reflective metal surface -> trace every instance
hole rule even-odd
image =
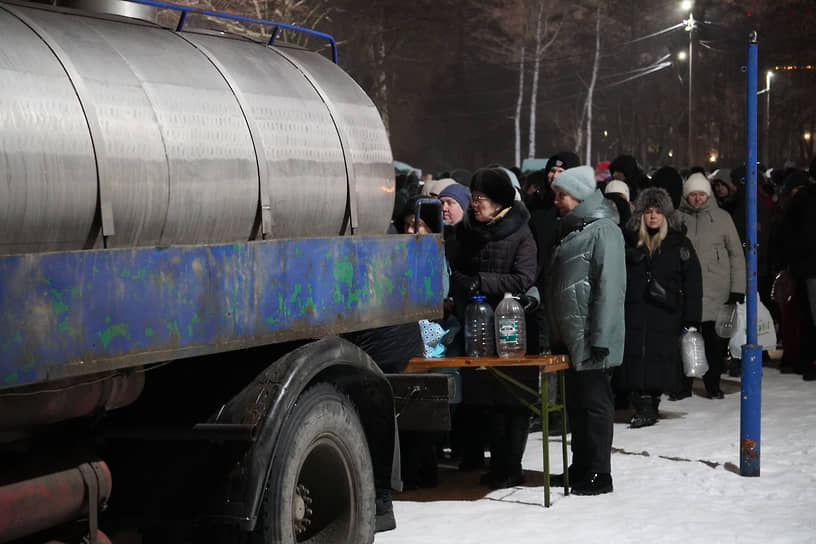
[[[273,237],[331,236],[340,233],[345,209],[347,183],[343,156],[337,131],[325,104],[296,68],[272,49],[260,47],[247,47],[246,43],[236,40],[184,33],[185,38],[201,48],[224,69],[226,76],[239,92],[238,99],[243,103],[245,116],[256,126],[260,140],[254,142],[264,158],[267,169],[265,182],[271,213]]]
[[[103,226],[107,248],[243,241],[255,236],[261,207],[265,238],[331,236],[341,233],[346,206],[347,178],[350,174],[359,233],[385,233],[393,201],[393,173],[387,136],[374,106],[354,82],[336,66],[316,54],[288,48],[269,48],[247,41],[189,33],[180,34],[145,23],[61,13],[47,8],[0,3],[0,181],[0,207],[0,254],[100,247]]]
[[[393,206],[395,185],[392,156],[387,133],[376,107],[351,77],[323,57],[304,51],[292,49],[282,49],[281,53],[287,56],[303,70],[316,86],[327,94],[332,104],[338,129],[347,141],[345,156],[356,190],[357,223],[355,233],[362,234],[380,234],[385,232]]]
[[[0,253],[17,253],[36,248],[42,251],[83,248],[91,229],[96,203],[97,184],[94,157],[86,121],[79,102],[63,69],[46,44],[18,19],[0,9],[0,95]]]

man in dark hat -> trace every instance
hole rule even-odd
[[[636,200],[638,192],[642,189],[648,186],[648,180],[638,165],[637,161],[632,155],[619,155],[610,163],[609,167],[610,175],[615,179],[626,182],[630,189],[630,201]]]

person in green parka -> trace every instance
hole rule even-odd
[[[551,341],[554,353],[568,353],[571,359],[571,366],[567,373],[566,403],[572,438],[571,444],[573,460],[568,472],[573,494],[594,495],[612,492],[611,456],[614,416],[614,398],[610,381],[612,369],[622,363],[624,343],[624,322],[623,313],[626,284],[625,249],[622,232],[614,220],[615,214],[611,204],[596,187],[593,170],[589,165],[566,169],[554,179],[555,204],[559,211],[557,242],[550,261],[546,295]],[[553,475],[552,485],[564,485],[563,475]]]

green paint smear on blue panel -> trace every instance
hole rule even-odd
[[[296,247],[295,250],[294,256],[297,257],[302,257],[303,255],[303,251],[298,247]]]
[[[188,336],[193,338],[193,325],[196,324],[200,323],[201,321],[197,313],[195,313],[192,317],[191,322],[187,327]]]
[[[22,365],[23,370],[28,371],[32,370],[35,366],[35,359],[31,359],[27,361]]]
[[[150,337],[152,337],[154,334],[154,330],[151,328],[145,328],[144,332],[145,336]]]
[[[8,385],[14,384],[18,382],[19,380],[19,376],[17,372],[15,371],[7,376],[4,380],[4,383]]]
[[[293,303],[297,302],[298,298],[299,298],[302,291],[302,285],[300,284],[295,284],[294,286],[294,290],[292,294],[289,298],[289,303]]]
[[[178,328],[178,324],[176,320],[174,320],[166,323],[166,325],[169,331],[175,331],[177,334],[179,330]]]
[[[73,328],[70,325],[68,315],[59,323],[58,327],[59,331],[73,336],[75,332]]]
[[[77,298],[81,296],[81,289],[78,287],[75,287],[71,288],[71,297],[73,298]]]
[[[130,277],[130,273],[128,270],[124,270],[120,273],[120,277],[124,278],[128,278]]]
[[[147,267],[143,267],[139,269],[139,270],[133,277],[132,279],[137,280],[139,280],[147,277]]]
[[[426,277],[425,279],[424,277],[425,293],[426,299],[431,299],[434,297],[434,293],[431,286],[431,279],[430,277]]]
[[[129,338],[128,327],[126,323],[119,323],[110,327],[109,327],[103,331],[97,333],[97,335],[101,340],[105,349],[115,337],[121,336]]]
[[[67,311],[68,307],[63,301],[61,293],[57,290],[51,287],[51,292],[55,299],[56,299],[53,305],[54,312],[58,314]]]
[[[23,338],[21,333],[18,331],[16,331],[14,335],[13,340],[17,343],[21,343],[23,342]]]

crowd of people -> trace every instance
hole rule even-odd
[[[544,170],[526,172],[494,165],[468,173],[461,170],[420,180],[417,176],[398,175],[392,231],[403,233],[444,232],[447,267],[442,341],[448,355],[462,355],[464,312],[473,295],[480,294],[495,308],[505,292],[518,296],[527,316],[528,353],[562,353],[570,355],[566,398],[572,453],[569,477],[572,494],[594,495],[613,491],[610,462],[615,408],[632,407],[631,428],[648,427],[658,422],[661,398],[676,400],[692,395],[692,379],[684,375],[679,340],[692,326],[702,333],[709,369],[702,379],[708,399],[722,399],[721,374],[739,375],[741,362],[727,355],[727,339],[719,337],[714,324],[722,307],[744,301],[746,286],[745,166],[707,172],[700,166],[681,171],[667,165],[646,175],[633,156],[625,155],[589,167],[572,152],[562,152],[550,157]],[[816,380],[816,221],[816,159],[807,171],[791,167],[769,170],[758,164],[757,278],[759,299],[771,310],[784,348],[780,371],[801,374],[804,380]],[[530,418],[524,402],[482,371],[462,371],[462,403],[456,407],[450,441],[464,471],[485,469],[480,482],[494,489],[517,485],[524,480],[521,464]],[[515,379],[538,390],[537,373],[529,368],[508,369]],[[564,485],[564,475],[552,475],[553,485]],[[415,475],[406,474],[406,483],[417,483]],[[490,450],[489,466],[485,460],[485,448]],[[433,485],[432,477],[417,482]]]

